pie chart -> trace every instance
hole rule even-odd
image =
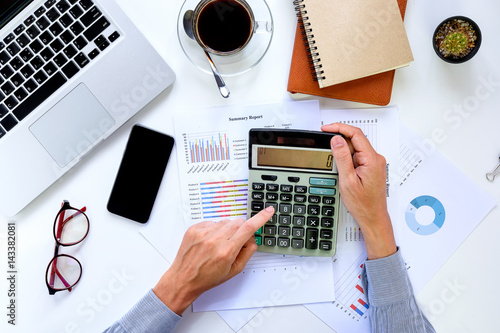
[[[411,230],[417,234],[426,236],[433,234],[440,230],[444,223],[445,219],[445,210],[443,204],[439,200],[434,197],[426,195],[422,195],[412,200],[408,206],[406,210],[405,215],[406,222],[408,226]],[[417,214],[418,209],[425,206],[430,207],[434,212],[434,220],[429,224],[423,224],[418,221]]]

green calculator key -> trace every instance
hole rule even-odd
[[[336,179],[320,178],[315,178],[311,177],[310,180],[310,185],[330,186],[335,186],[336,184]]]
[[[336,189],[334,188],[326,188],[312,187],[309,189],[309,193],[311,194],[324,195],[328,195],[330,196],[335,195]]]
[[[249,133],[249,181],[247,209],[247,216],[253,216],[266,207],[271,206],[275,207],[275,215],[254,234],[259,251],[264,252],[304,256],[333,256],[336,250],[339,206],[340,202],[338,187],[338,172],[331,153],[330,142],[332,136],[337,134],[310,131],[266,129],[252,129]]]

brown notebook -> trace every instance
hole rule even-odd
[[[358,102],[379,105],[386,105],[390,102],[395,71],[393,70],[374,75],[332,86],[324,88],[319,88],[318,84],[315,80],[311,70],[311,66],[309,62],[307,47],[304,43],[299,21],[297,27],[287,90],[291,93],[299,93]],[[407,0],[398,0],[398,3],[402,18],[404,18]]]

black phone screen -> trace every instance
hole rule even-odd
[[[174,139],[169,136],[146,128],[139,125],[134,125],[130,134],[125,150],[107,206],[108,211],[141,223],[147,223],[156,198],[174,143]]]

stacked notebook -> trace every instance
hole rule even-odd
[[[395,69],[409,64],[413,58],[402,20],[406,6],[406,0],[372,0],[368,2],[361,0],[299,0],[295,2],[299,15],[288,85],[288,92],[307,94],[379,105],[387,105],[390,101]]]

